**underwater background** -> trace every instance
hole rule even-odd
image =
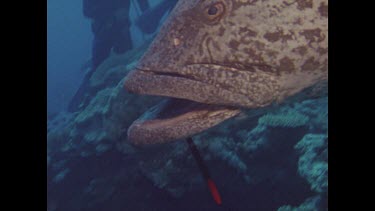
[[[133,121],[162,99],[161,97],[136,95],[127,92],[123,86],[123,79],[144,53],[177,0],[131,0],[127,1],[111,0],[71,0],[59,1],[47,0],[47,99],[47,211],[71,211],[176,210],[235,210],[278,211],[300,210],[304,211],[328,210],[327,194],[328,184],[328,96],[286,104],[267,113],[240,115],[193,137],[196,144],[221,194],[222,206],[214,203],[186,141],[181,141],[139,148],[133,146],[126,141],[126,131]]]

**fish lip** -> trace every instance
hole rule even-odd
[[[213,105],[201,103],[189,100],[173,98],[169,97],[150,108],[129,126],[127,133],[128,139],[129,142],[136,146],[140,146],[164,143],[188,137],[203,131],[214,126],[219,123],[237,115],[240,111],[239,109],[227,106]],[[205,122],[205,124],[193,124],[194,121]],[[177,102],[178,111],[175,110],[176,106],[173,104]],[[172,107],[166,107],[169,105],[173,105]],[[224,113],[228,113],[227,114],[223,116]],[[179,128],[177,130],[172,128]]]
[[[256,68],[253,70],[242,70],[235,66],[226,64],[204,63],[197,63],[185,64],[178,67],[170,68],[168,66],[155,69],[154,65],[150,67],[146,64],[140,63],[128,75],[124,85],[125,89],[132,93],[144,95],[171,97],[190,100],[201,103],[213,104],[243,108],[247,108],[262,107],[267,105],[275,99],[275,91],[268,87],[269,97],[268,101],[259,101],[256,95],[249,95],[249,92],[253,91],[250,84],[240,89],[235,86],[235,82],[232,86],[231,81],[240,81],[243,77],[254,79],[261,75],[261,79],[272,73],[263,71],[258,67],[274,68],[265,64],[248,64]],[[200,94],[202,89],[206,94]],[[224,80],[222,76],[229,77]]]
[[[144,68],[136,67],[135,66],[134,71],[139,71],[143,73],[144,74],[160,76],[166,76],[191,80],[198,82],[204,82],[204,81],[185,75],[174,72],[165,72]],[[222,104],[214,104],[201,102],[185,98],[178,98],[171,96],[167,95],[165,96],[160,96],[162,97],[169,100],[182,100],[189,101],[192,103],[199,104],[203,106],[212,107],[218,107],[230,109],[243,109],[242,106],[238,106]],[[195,65],[201,65],[200,63],[196,63]]]
[[[253,63],[249,64],[235,63],[222,63],[214,62],[212,63],[187,63],[181,68],[194,67],[192,66],[211,67],[219,67],[234,71],[252,73],[250,72],[254,72],[258,69],[259,69],[265,72],[274,72],[276,68],[272,66],[264,63]],[[159,71],[152,69],[137,66],[133,69],[141,71],[145,73],[150,73],[156,75],[166,76],[170,76],[184,78],[192,80],[204,82],[204,80],[200,80],[191,76],[178,73],[179,72],[163,71]]]
[[[179,78],[183,78],[191,80],[200,81],[200,80],[195,79],[195,78],[188,75],[184,75],[176,72],[166,72],[154,70],[142,68],[135,67],[137,68],[134,69],[143,73],[152,75],[161,76],[167,76]]]
[[[204,86],[211,90],[223,90],[226,94],[232,93],[238,97],[236,98],[245,98],[251,103],[252,99],[245,95],[241,93],[236,93],[229,89],[218,84],[211,84],[204,80],[199,80],[199,79],[190,77],[185,75],[172,73],[173,72],[158,71],[142,68],[134,68],[127,76],[124,82],[124,88],[131,93],[154,96],[158,96],[176,98],[184,99],[196,102],[208,104],[213,104],[226,106],[241,107],[245,107],[238,103],[231,101],[222,102],[218,102],[216,98],[212,98],[213,95],[201,96],[203,95],[196,95],[195,97],[191,97],[192,91],[196,87]],[[186,95],[175,95],[175,92],[170,91],[178,87],[180,93],[186,93]],[[169,82],[171,79],[174,83],[178,83],[182,86],[177,87]],[[151,86],[160,86],[164,89],[155,89]]]
[[[152,69],[140,67],[135,67],[133,71],[136,72],[140,72],[141,74],[145,74],[151,76],[171,77],[180,79],[193,81],[201,83],[204,83],[212,86],[216,86],[218,88],[223,89],[230,92],[234,91],[224,86],[219,83],[211,83],[203,78],[199,78],[192,76],[179,73],[175,71],[175,72],[170,71],[169,72],[167,67],[166,71],[160,71]],[[185,64],[182,68],[190,67],[195,66],[219,66],[225,68],[232,69],[232,71],[252,72],[250,71],[246,71],[239,69],[235,67],[232,67],[228,65],[219,64],[205,63],[188,63],[190,64]],[[237,93],[241,95],[243,94],[239,93]],[[228,105],[231,106],[233,105]]]

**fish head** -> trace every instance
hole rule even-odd
[[[304,89],[321,81],[327,80],[328,60],[328,35],[327,0],[295,0],[291,1],[257,0],[180,0],[175,7],[154,40],[133,71],[128,74],[125,81],[125,88],[131,92],[141,94],[171,97],[208,105],[222,106],[221,109],[235,113],[242,108],[250,108],[254,109],[264,107],[276,102],[280,102]]]

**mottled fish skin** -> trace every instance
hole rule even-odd
[[[185,99],[202,103],[235,107],[240,108],[262,108],[274,103],[279,103],[314,85],[328,82],[328,0],[180,0],[163,26],[155,39],[134,70],[129,73],[125,81],[125,88],[133,93],[164,96]],[[212,7],[216,8],[216,14],[212,16]],[[216,119],[217,124],[225,119]],[[180,138],[176,135],[172,138]]]
[[[328,0],[180,0],[165,23],[157,37],[139,63],[136,70],[129,74],[125,83],[126,88],[134,93],[166,96],[187,99],[203,103],[236,106],[250,108],[262,107],[270,104],[275,101],[279,102],[287,97],[295,94],[303,89],[328,78]],[[208,8],[215,4],[221,4],[224,12],[214,19],[208,15]]]

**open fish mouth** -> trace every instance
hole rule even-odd
[[[175,140],[188,137],[194,135],[210,128],[240,113],[240,109],[230,106],[202,103],[190,100],[188,96],[184,96],[184,93],[192,93],[177,89],[185,89],[184,85],[203,83],[192,78],[177,74],[143,71],[138,69],[134,72],[130,73],[125,81],[125,88],[131,92],[142,94],[164,96],[169,97],[148,110],[140,117],[132,123],[128,130],[128,141],[136,145],[143,145],[169,142]],[[177,98],[170,96],[170,88],[180,94]],[[177,82],[180,86],[174,86]]]

